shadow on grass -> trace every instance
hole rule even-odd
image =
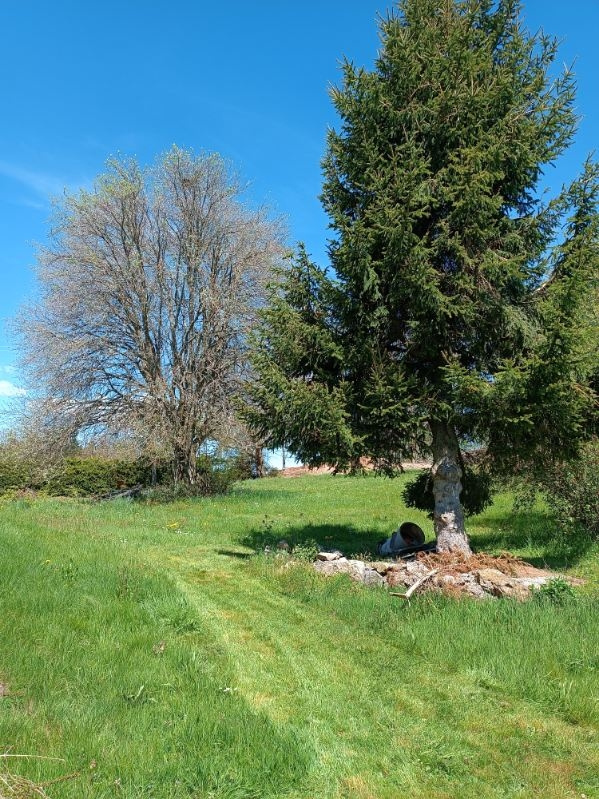
[[[237,550],[225,549],[217,549],[216,554],[243,560],[248,559],[252,557],[252,553],[242,552]]]
[[[262,551],[267,547],[271,549],[276,549],[278,543],[284,539],[292,549],[296,547],[306,547],[316,544],[324,550],[341,550],[346,556],[361,555],[376,559],[378,543],[386,537],[378,530],[367,530],[355,528],[349,525],[331,524],[307,524],[300,526],[287,528],[283,531],[264,527],[250,531],[250,533],[239,540],[240,544],[257,552]]]
[[[565,568],[575,565],[582,559],[593,545],[592,537],[574,529],[568,534],[561,532],[550,515],[535,509],[510,513],[500,517],[480,518],[474,526],[479,526],[483,529],[472,531],[471,542],[475,551],[492,551],[504,550],[522,557],[533,565],[540,567]]]
[[[481,517],[470,523],[471,543],[476,552],[491,552],[508,551],[539,567],[547,566],[554,569],[571,567],[581,561],[593,545],[591,538],[574,530],[570,535],[561,534],[551,516],[535,509],[497,516]],[[373,559],[378,559],[378,543],[387,536],[379,529],[360,529],[350,525],[321,523],[300,525],[282,530],[274,528],[267,524],[248,533],[238,543],[259,553],[267,547],[274,550],[283,538],[291,548],[317,545],[326,550],[340,549],[347,557],[358,556]],[[234,557],[244,557],[232,550],[221,552]],[[433,537],[428,532],[427,541]]]

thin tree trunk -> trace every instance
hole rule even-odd
[[[266,472],[264,459],[262,447],[256,447],[254,456],[256,471],[256,477],[260,478],[264,477]]]
[[[460,552],[470,556],[471,550],[465,530],[463,509],[460,500],[462,472],[459,445],[455,432],[451,426],[443,422],[431,421],[433,461],[432,471],[433,483],[433,493],[435,502],[434,513],[434,528],[437,539],[437,550],[443,552]]]

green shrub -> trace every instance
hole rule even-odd
[[[318,543],[313,539],[308,539],[306,540],[294,545],[292,549],[292,554],[295,559],[308,562],[314,561],[320,550]]]
[[[243,480],[257,477],[257,468],[255,458],[249,453],[245,452],[241,452],[226,461],[226,466],[234,480]]]
[[[156,481],[152,487],[152,465],[145,459],[130,460],[84,455],[66,457],[50,468],[41,461],[16,457],[10,453],[0,452],[0,493],[29,489],[42,491],[48,495],[78,497],[93,496],[98,497],[139,485],[151,489],[151,498],[158,501],[165,501],[199,495],[204,496],[226,493],[234,482],[252,477],[252,460],[242,455],[225,458],[202,454],[197,460],[198,480],[194,486],[173,485],[171,468],[168,462],[158,463],[155,473]]]
[[[24,462],[20,462],[10,459],[0,459],[0,493],[10,490],[16,489],[20,489],[28,487],[29,470]]]
[[[558,604],[562,604],[566,601],[575,597],[575,591],[569,582],[565,579],[561,577],[557,577],[540,586],[534,590],[534,596],[536,600]]]
[[[198,480],[197,485],[191,487],[193,493],[205,496],[226,493],[232,484],[238,478],[232,462],[227,459],[207,455],[203,455],[198,458],[197,464],[198,474]]]
[[[227,458],[203,454],[197,458],[197,481],[192,485],[181,483],[173,484],[171,472],[167,467],[161,471],[157,485],[143,492],[143,499],[152,502],[169,502],[196,496],[209,496],[227,493],[234,482],[251,477],[251,472],[244,468],[244,462],[235,457]]]
[[[486,472],[478,471],[466,465],[462,479],[462,490],[460,498],[466,516],[471,516],[479,514],[487,507],[492,504],[492,495],[491,478]],[[431,519],[434,511],[434,498],[432,490],[432,476],[430,470],[425,470],[405,486],[403,493],[403,498],[406,506],[416,508],[427,512]]]
[[[127,489],[137,485],[149,484],[151,480],[151,467],[146,461],[115,460],[96,457],[70,457],[64,459],[49,478],[43,488],[51,496],[101,496],[115,491]]]
[[[39,490],[43,485],[46,470],[43,463],[37,462],[30,458],[17,457],[13,454],[0,451],[0,494],[12,491],[26,490],[28,489]]]
[[[564,532],[571,532],[574,526],[599,539],[599,439],[594,439],[585,446],[578,460],[560,466],[551,471],[546,481],[546,492],[548,503],[556,515],[559,524]]]
[[[242,451],[235,454],[229,455],[219,460],[235,480],[243,480],[257,478],[262,476],[267,477],[276,476],[279,471],[264,463],[259,467],[256,459],[255,452]]]

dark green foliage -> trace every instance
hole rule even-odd
[[[292,555],[295,560],[300,560],[311,563],[315,560],[317,555],[320,550],[320,546],[316,540],[310,538],[300,543],[294,544],[292,550]]]
[[[244,408],[245,417],[256,432],[271,446],[286,446],[303,461],[315,465],[334,463],[341,467],[354,466],[363,454],[372,457],[378,470],[391,472],[404,456],[411,452],[420,433],[420,420],[416,414],[409,413],[410,383],[393,364],[372,358],[372,353],[351,350],[336,315],[340,297],[338,284],[309,260],[304,248],[300,246],[297,255],[280,275],[280,282],[273,287],[270,306],[262,313],[262,322],[254,337],[254,366],[261,379],[254,384],[250,401]]]
[[[252,475],[251,460],[241,455],[233,456],[228,458],[203,455],[198,458],[197,465],[197,485],[189,487],[190,495],[194,494],[207,496],[226,493],[234,482],[238,480],[249,479]]]
[[[148,488],[153,484],[152,466],[146,459],[131,460],[84,456],[68,457],[51,466],[45,472],[42,464],[33,459],[28,460],[4,455],[0,459],[0,494],[10,490],[36,490],[52,496],[90,497],[100,497],[137,486]],[[232,456],[228,458],[202,455],[197,460],[197,481],[192,487],[178,483],[176,487],[172,485],[172,469],[169,463],[156,464],[155,475],[156,483],[151,494],[152,499],[164,500],[189,496],[203,496],[226,493],[234,482],[253,476],[251,460],[243,455]]]
[[[3,453],[0,457],[0,494],[10,490],[18,490],[23,488],[38,487],[31,484],[36,482],[33,478],[33,469],[31,464],[21,459],[15,459]]]
[[[599,439],[594,439],[583,448],[579,458],[552,469],[545,483],[545,491],[549,505],[555,513],[562,529],[565,534],[571,533],[574,526],[581,529],[591,536],[599,539]]]
[[[546,602],[560,605],[571,599],[575,598],[576,594],[572,586],[567,579],[561,577],[557,577],[542,585],[534,592],[536,600],[540,602]]]
[[[395,12],[380,22],[381,50],[372,72],[344,62],[342,85],[331,93],[341,126],[329,134],[322,199],[333,233],[330,246],[331,276],[311,263],[302,249],[282,275],[255,341],[254,366],[259,379],[250,398],[248,416],[251,425],[274,444],[284,444],[309,463],[331,462],[343,466],[367,455],[388,472],[415,449],[430,445],[429,429],[441,423],[461,441],[474,440],[487,447],[489,464],[499,473],[544,471],[555,461],[575,456],[597,419],[591,375],[597,372],[597,282],[599,274],[598,169],[588,161],[581,177],[546,205],[538,198],[539,179],[570,144],[576,127],[574,80],[569,69],[555,76],[556,41],[542,34],[530,35],[522,25],[518,0],[400,0]]]
[[[487,507],[492,504],[492,485],[490,475],[483,471],[466,466],[463,471],[462,482],[461,502],[466,516],[471,516],[479,514]],[[425,470],[405,486],[402,495],[406,506],[416,508],[427,512],[430,518],[433,518],[434,506],[434,498],[432,490],[432,477],[429,470]]]
[[[243,451],[228,453],[220,458],[219,460],[215,460],[215,464],[219,464],[218,468],[226,470],[231,481],[235,481],[265,477],[276,476],[276,470],[270,468],[263,460],[258,464],[257,452],[263,451],[261,450]]]
[[[43,487],[44,492],[52,496],[101,496],[114,491],[123,490],[139,485],[148,485],[151,480],[151,467],[147,462],[137,461],[115,460],[92,457],[74,457],[65,459],[58,466]]]
[[[256,476],[252,457],[243,452],[226,456],[204,454],[197,458],[196,482],[192,485],[178,481],[175,485],[172,481],[172,474],[170,468],[158,473],[161,475],[157,486],[143,492],[142,498],[151,502],[167,502],[199,496],[211,496],[227,493],[235,482],[252,478]]]
[[[529,346],[503,363],[496,373],[493,388],[485,398],[489,416],[493,421],[487,436],[490,453],[497,469],[510,475],[521,473],[528,479],[553,472],[553,465],[578,457],[580,447],[596,426],[598,414],[596,374],[599,348],[599,318],[597,314],[599,294],[599,233],[597,167],[588,162],[582,176],[554,204],[552,211],[560,218],[566,216],[564,241],[552,252],[546,281],[531,294],[534,311]]]

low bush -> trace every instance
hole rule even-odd
[[[207,455],[203,455],[198,458],[197,463],[198,476],[196,485],[188,487],[189,492],[192,494],[207,496],[226,493],[232,484],[239,478],[233,460]]]
[[[548,602],[555,604],[562,604],[576,597],[575,591],[570,583],[565,578],[557,577],[534,589],[534,597],[537,601]]]
[[[97,497],[128,489],[138,485],[148,489],[148,496],[157,501],[165,501],[193,496],[206,496],[226,493],[234,482],[255,476],[251,459],[243,455],[224,457],[202,454],[197,460],[198,478],[196,484],[189,486],[182,484],[174,485],[169,462],[158,463],[152,475],[152,465],[145,459],[122,459],[85,455],[71,455],[47,467],[40,459],[17,457],[12,453],[0,451],[0,494],[31,489],[52,496]]]
[[[31,470],[25,462],[16,460],[11,458],[0,458],[0,494],[8,491],[21,489],[29,487]]]
[[[145,485],[151,483],[151,467],[146,461],[136,460],[117,460],[94,457],[70,457],[64,459],[49,478],[44,486],[44,492],[52,496],[101,496],[120,489],[124,490],[137,485]]]
[[[27,490],[41,490],[52,468],[41,459],[37,459],[28,454],[22,455],[10,448],[0,447],[0,495],[9,492]]]
[[[599,439],[594,439],[585,446],[577,460],[553,469],[548,477],[545,490],[548,502],[564,532],[570,532],[574,526],[599,539]]]
[[[198,457],[197,464],[197,481],[192,485],[181,483],[174,484],[168,466],[160,472],[160,478],[156,485],[144,491],[141,499],[154,503],[169,502],[199,496],[210,496],[227,493],[233,483],[253,476],[249,462],[240,456],[230,457],[222,457],[204,454]]]

